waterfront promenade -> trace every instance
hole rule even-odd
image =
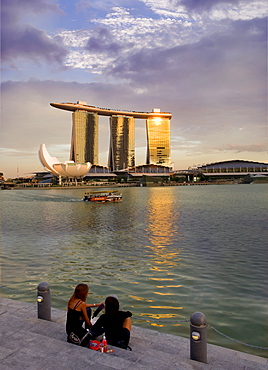
[[[197,370],[225,369],[232,370],[263,370],[268,368],[268,359],[208,344],[208,364],[190,360],[190,343],[189,339],[141,328],[134,326],[132,332],[130,344],[132,351],[128,351],[114,347],[115,352],[107,354],[76,346],[66,342],[65,326],[66,312],[52,308],[52,321],[46,321],[37,318],[37,305],[0,297],[0,369],[29,370],[37,370],[85,369],[103,370],[122,369],[137,370],[141,369],[148,370],[192,369]]]

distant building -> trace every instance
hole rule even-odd
[[[73,121],[72,128],[71,149],[70,154],[70,160],[80,163],[90,162],[92,164],[98,164],[98,120],[99,118],[97,114],[88,112],[86,111],[78,110],[72,113],[72,117]]]
[[[170,168],[169,166],[157,165],[153,164],[149,164],[147,165],[139,165],[128,169],[128,173],[132,176],[138,176],[149,175],[153,174],[152,175],[158,174],[157,175],[161,174],[162,175],[171,175],[173,172]]]
[[[110,141],[109,156],[108,165],[111,169],[111,171],[115,171],[128,168],[135,165],[134,128],[134,118],[130,117],[114,115],[110,117]]]
[[[88,162],[98,165],[98,115],[110,116],[110,142],[108,164],[113,172],[135,166],[134,122],[135,119],[146,119],[147,141],[147,151],[146,164],[152,164],[164,166],[170,166],[171,162],[170,147],[170,121],[173,115],[168,112],[161,112],[160,109],[153,109],[152,112],[145,112],[114,110],[106,108],[100,108],[88,105],[83,100],[76,103],[50,103],[53,107],[74,112],[73,115],[73,124],[71,144],[70,160],[81,163]]]
[[[197,169],[205,174],[214,173],[214,174],[218,173],[219,175],[224,173],[229,174],[239,174],[258,173],[267,172],[268,170],[268,163],[250,161],[240,160],[231,160],[227,161],[217,162],[200,166]]]
[[[268,175],[268,163],[250,161],[240,160],[230,160],[228,161],[216,162],[195,167],[191,167],[186,170],[175,170],[173,176],[175,178],[180,179],[180,181],[192,182],[205,181],[214,182],[229,181],[227,180],[238,182],[251,182],[253,178],[259,181],[259,182],[265,180]]]
[[[167,166],[171,166],[170,147],[170,118],[155,117],[151,117],[146,120],[147,136],[147,157],[146,164],[153,164]]]

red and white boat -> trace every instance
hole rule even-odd
[[[122,194],[115,190],[110,190],[112,191],[95,191],[85,192],[83,200],[89,202],[118,202],[122,201]]]

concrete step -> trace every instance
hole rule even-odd
[[[154,370],[187,369],[204,369],[263,370],[268,368],[267,359],[212,345],[208,345],[208,364],[190,360],[189,339],[161,333],[133,326],[130,344],[133,351],[129,351],[115,347],[113,353],[102,353],[74,345],[66,342],[65,326],[66,312],[52,308],[52,321],[41,320],[37,318],[37,309],[35,304],[27,303],[0,297],[0,369],[29,369],[57,369],[98,369],[102,370],[115,369]]]

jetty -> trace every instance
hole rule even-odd
[[[197,370],[225,369],[232,370],[263,370],[268,368],[268,358],[256,356],[208,344],[207,349],[207,363],[198,362],[190,359],[190,340],[182,337],[161,333],[148,329],[133,326],[130,343],[132,351],[110,346],[115,351],[111,353],[103,353],[74,345],[66,342],[65,324],[66,318],[66,312],[52,307],[51,314],[52,321],[37,319],[37,304],[23,302],[7,298],[0,298],[0,370],[21,370],[25,369],[30,370],[92,369],[105,370],[125,369],[134,370],[188,370],[192,369]]]

